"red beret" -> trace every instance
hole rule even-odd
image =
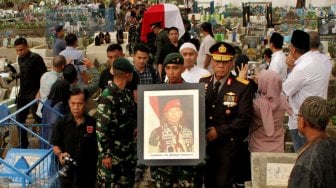
[[[171,101],[167,102],[164,108],[164,112],[166,112],[171,108],[176,107],[180,107],[181,105],[180,101],[177,99],[172,99],[174,100],[169,100]]]

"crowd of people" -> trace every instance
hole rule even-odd
[[[204,163],[193,166],[174,166],[168,165],[150,166],[152,185],[156,187],[235,187],[244,187],[244,182],[251,179],[250,152],[284,152],[284,137],[285,133],[283,123],[286,112],[289,116],[289,127],[292,137],[295,151],[299,153],[298,159],[289,180],[289,187],[334,187],[336,183],[336,143],[324,132],[331,116],[330,106],[326,101],[328,85],[332,67],[328,57],[318,51],[320,43],[318,36],[315,32],[307,33],[300,30],[294,30],[287,57],[282,50],[283,44],[283,36],[275,31],[270,38],[270,49],[265,52],[265,64],[248,77],[248,58],[229,43],[214,41],[210,22],[201,23],[200,29],[205,38],[201,43],[190,40],[179,42],[177,27],[165,29],[161,23],[152,23],[152,30],[156,37],[155,43],[156,52],[151,50],[148,44],[140,42],[135,44],[133,50],[133,65],[124,55],[123,48],[117,43],[110,44],[106,49],[107,63],[102,67],[96,67],[76,49],[78,42],[77,36],[70,33],[64,37],[63,27],[56,26],[58,40],[55,45],[52,70],[48,72],[42,58],[37,54],[30,52],[26,38],[17,38],[14,45],[17,51],[20,70],[20,91],[17,100],[18,108],[23,107],[36,97],[65,115],[56,118],[41,105],[36,116],[37,105],[33,105],[31,110],[37,123],[43,121],[54,126],[43,135],[52,144],[54,153],[61,165],[65,165],[67,156],[73,158],[78,164],[70,168],[68,175],[60,178],[62,187],[132,187],[140,180],[136,174],[143,172],[147,167],[137,162],[137,134],[137,102],[142,99],[137,98],[137,86],[148,84],[172,84],[199,83],[205,86],[205,131],[206,147],[206,156]],[[151,132],[149,142],[152,152],[187,152],[193,150],[192,132],[189,126],[182,123],[182,116],[185,110],[180,99],[173,98],[165,103],[163,111],[164,119],[159,126]],[[26,131],[20,129],[21,148],[28,148],[29,144]],[[18,122],[24,123],[29,112],[29,108],[16,115]]]

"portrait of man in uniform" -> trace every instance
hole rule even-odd
[[[168,101],[164,106],[162,111],[163,113],[163,117],[161,120],[160,126],[156,128],[151,132],[149,140],[149,149],[148,147],[150,153],[165,152],[193,152],[193,133],[191,129],[187,126],[183,125],[183,121],[182,120],[184,112],[183,112],[180,100],[176,98]]]
[[[201,139],[205,137],[204,110],[204,85],[196,83],[188,83],[179,85],[177,84],[155,85],[142,85],[138,88],[141,100],[138,105],[138,125],[137,129],[138,151],[138,160],[145,164],[153,166],[172,165],[183,165],[187,164],[192,165],[197,164],[203,160],[205,156],[205,139]]]

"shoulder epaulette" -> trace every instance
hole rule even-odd
[[[204,76],[200,78],[202,79],[205,78],[208,78],[212,76],[211,74],[207,75]]]
[[[236,77],[236,80],[241,83],[245,85],[248,85],[249,83],[249,81],[238,77]]]

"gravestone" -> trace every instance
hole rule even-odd
[[[289,176],[294,165],[297,157],[297,153],[279,153],[257,152],[251,152],[251,162],[252,184],[251,188],[270,188],[268,187],[277,188],[286,188]]]

